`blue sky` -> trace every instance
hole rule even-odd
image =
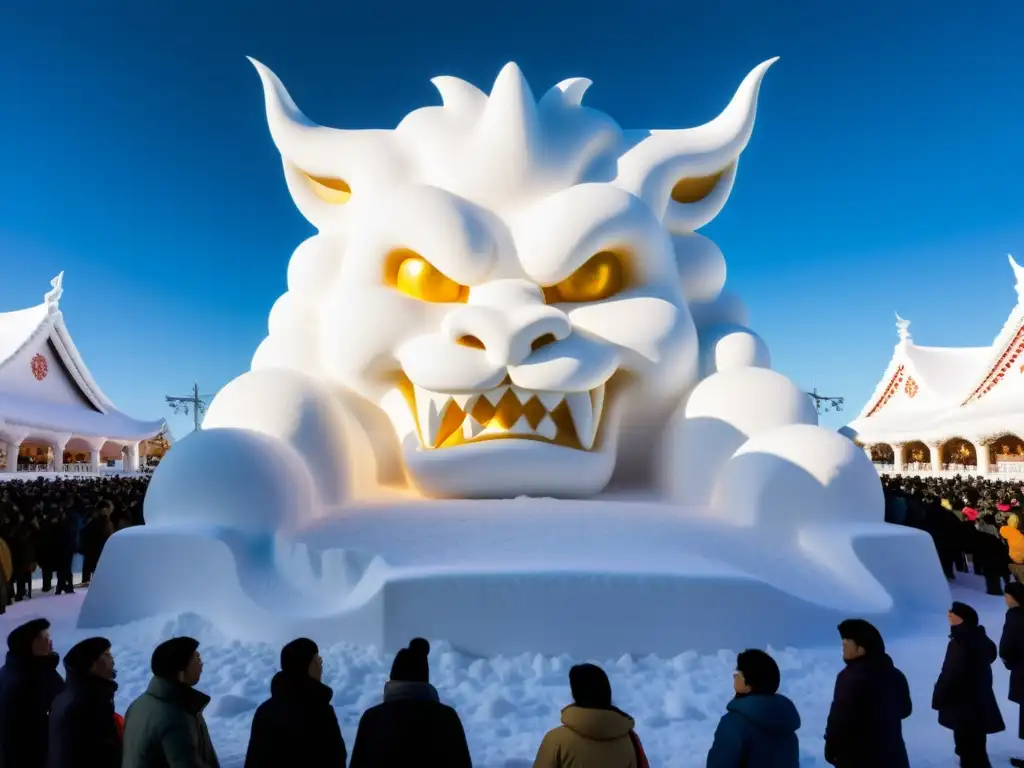
[[[313,231],[291,204],[265,123],[259,81],[244,55],[254,55],[276,70],[310,118],[339,128],[392,127],[413,108],[439,102],[428,80],[439,73],[460,76],[488,89],[502,63],[517,60],[537,93],[569,76],[593,79],[586,103],[609,112],[625,127],[687,127],[715,117],[749,69],[769,56],[782,56],[765,81],[754,135],[726,210],[702,232],[714,238],[727,256],[730,289],[743,296],[778,368],[806,388],[847,397],[847,413],[823,421],[837,427],[868,398],[895,344],[894,308],[913,321],[914,340],[929,345],[989,344],[1015,301],[1006,252],[1024,253],[1024,98],[1024,59],[1019,54],[1024,5],[1013,0],[968,2],[789,0],[773,2],[457,2],[409,3],[263,2],[13,1],[0,7],[0,310],[37,304],[55,273],[66,270],[64,315],[96,379],[121,408],[142,419],[169,415],[162,396],[188,392],[194,380],[211,393],[245,370],[264,333],[269,309],[285,288],[285,268],[293,249]],[[170,418],[179,437],[191,427],[188,418]]]

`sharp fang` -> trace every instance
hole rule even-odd
[[[535,395],[532,391],[523,389],[519,387],[514,386],[510,387],[522,406],[524,405]]]
[[[592,391],[591,395],[593,403],[595,433],[600,424],[602,415],[605,398],[605,385],[601,385]]]
[[[593,446],[595,434],[594,410],[589,392],[567,394],[565,399],[572,418],[579,442],[584,450],[590,450]]]
[[[559,392],[537,392],[536,395],[542,404],[548,412],[553,411],[562,401],[564,397],[564,394]]]
[[[491,405],[496,407],[508,388],[507,386],[501,386],[484,393],[481,395],[489,401]]]
[[[462,425],[463,435],[465,439],[471,439],[480,435],[484,430],[484,426],[482,425],[469,415],[464,420]]]
[[[549,415],[545,415],[538,425],[536,432],[539,435],[549,440],[554,440],[557,435],[558,430],[556,425]]]
[[[452,395],[451,398],[460,408],[465,413],[470,413],[478,400],[480,394],[468,394]]]
[[[421,440],[424,447],[432,448],[436,440],[441,421],[441,414],[434,400],[435,394],[416,386],[415,391],[415,397]]]
[[[508,431],[509,434],[518,435],[533,435],[534,432],[525,416],[520,416]]]

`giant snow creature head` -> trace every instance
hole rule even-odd
[[[719,118],[687,130],[623,131],[609,116],[581,105],[589,80],[564,80],[536,101],[517,65],[504,66],[489,95],[454,77],[436,78],[444,105],[414,110],[393,130],[342,130],[318,126],[302,115],[275,74],[255,61],[264,86],[268,121],[295,205],[320,232],[297,249],[289,269],[289,290],[271,313],[271,334],[258,351],[253,367],[285,366],[305,371],[387,415],[389,430],[368,429],[375,451],[386,455],[389,441],[413,486],[430,496],[491,497],[518,495],[586,496],[604,489],[617,466],[649,462],[666,418],[699,379],[698,339],[679,262],[677,240],[714,219],[733,186],[737,162],[751,135],[760,81],[772,60],[753,69]]]

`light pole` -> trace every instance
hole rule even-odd
[[[816,410],[819,414],[832,411],[841,412],[845,401],[843,397],[828,396],[820,395],[815,387],[812,391],[807,393],[814,403]]]
[[[200,395],[198,383],[194,383],[193,392],[188,396],[165,396],[166,402],[175,414],[183,413],[187,416],[191,410],[193,416],[195,432],[201,430],[202,417],[208,406],[208,402],[212,395]]]

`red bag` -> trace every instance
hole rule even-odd
[[[637,759],[637,768],[649,768],[649,763],[639,738],[635,731],[630,731],[629,735],[635,751]]]
[[[124,737],[124,732],[125,722],[123,717],[119,714],[115,712],[114,715],[114,720],[119,740],[123,743]]]

